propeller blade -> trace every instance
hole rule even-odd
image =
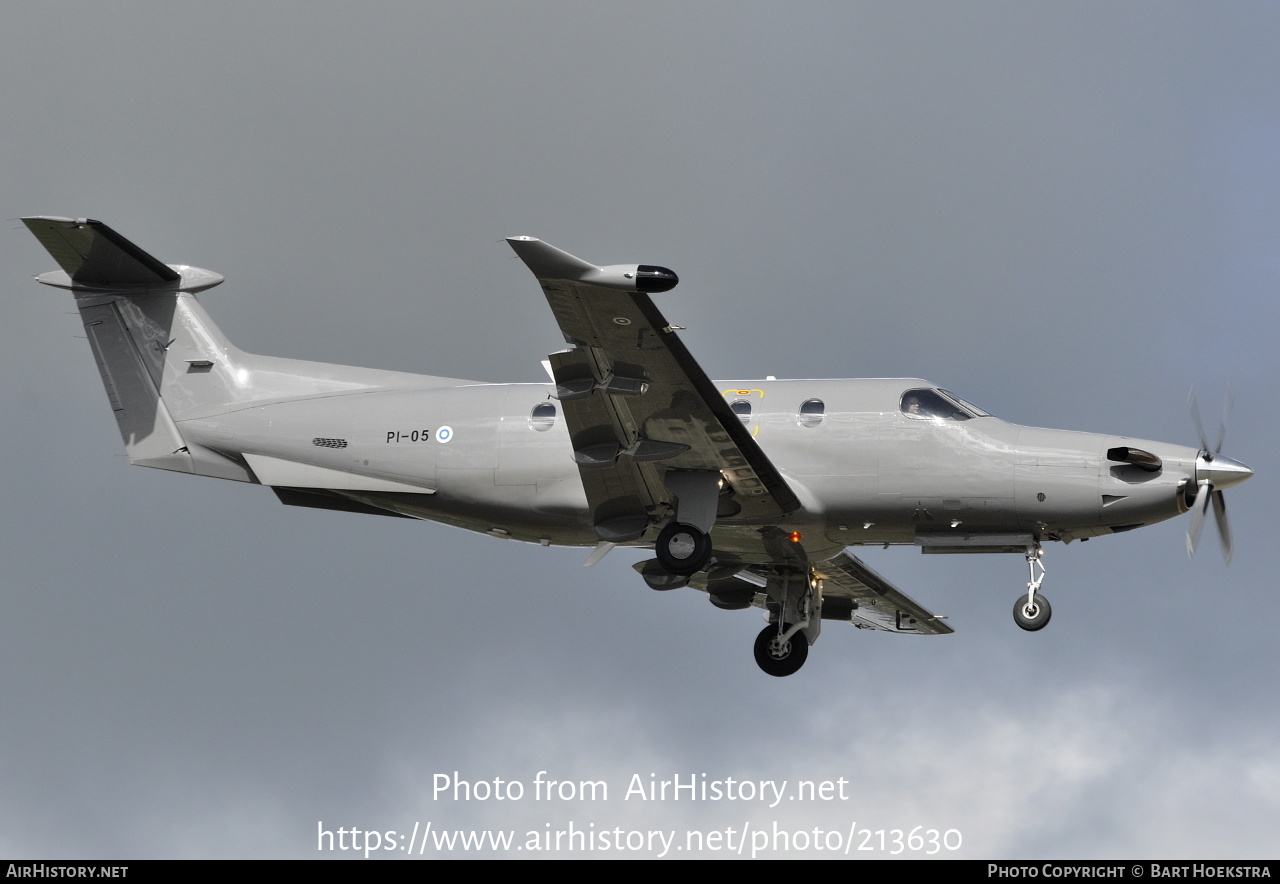
[[[1206,452],[1210,451],[1206,434],[1204,430],[1193,386],[1189,394],[1188,404],[1199,439],[1201,450]]]
[[[1218,455],[1221,450],[1224,441],[1226,425],[1229,416],[1233,406],[1234,395],[1232,386],[1228,384],[1227,390],[1219,432],[1213,454]]]
[[[1232,542],[1224,495],[1223,491],[1215,490],[1212,495],[1212,500],[1216,525],[1218,530],[1222,553],[1227,564],[1232,560]]]
[[[1201,481],[1198,488],[1198,492],[1193,505],[1192,520],[1187,536],[1187,549],[1189,557],[1193,557],[1202,531],[1206,512],[1210,502],[1211,492],[1211,487],[1207,481]]]
[[[1215,444],[1210,449],[1198,407],[1194,387],[1189,391],[1188,404],[1201,446],[1200,453],[1196,460],[1197,494],[1192,506],[1192,519],[1187,536],[1188,557],[1193,557],[1199,541],[1208,507],[1212,503],[1222,553],[1226,562],[1230,563],[1233,551],[1232,538],[1223,489],[1245,481],[1254,474],[1243,464],[1219,455],[1225,439],[1226,425],[1234,404],[1234,389],[1228,382],[1220,425]]]

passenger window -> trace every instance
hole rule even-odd
[[[824,416],[825,408],[823,401],[819,399],[809,399],[801,404],[798,416],[798,421],[801,426],[808,427],[813,427],[819,425],[822,421]]]
[[[744,399],[734,400],[731,406],[732,411],[739,416],[743,423],[747,424],[750,422],[752,407],[750,402]]]
[[[535,406],[530,413],[530,425],[535,431],[544,432],[550,430],[554,425],[557,412],[555,405],[548,402],[544,402]]]

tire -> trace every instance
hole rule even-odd
[[[672,523],[661,531],[655,544],[655,553],[661,566],[670,573],[680,575],[692,575],[706,567],[710,560],[712,551],[712,544],[709,536],[694,526],[683,523]]]
[[[1019,627],[1027,631],[1037,631],[1044,628],[1050,621],[1052,614],[1052,609],[1050,603],[1044,595],[1038,592],[1035,596],[1035,612],[1027,612],[1026,607],[1026,594],[1020,595],[1016,600],[1013,609],[1013,617]]]
[[[757,664],[766,674],[776,677],[784,677],[793,674],[802,667],[807,658],[809,645],[803,630],[792,636],[785,647],[780,651],[773,649],[774,639],[780,634],[778,624],[769,624],[758,636],[755,643],[754,651]],[[786,631],[790,626],[783,626],[782,632]]]

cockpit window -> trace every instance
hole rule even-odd
[[[901,397],[901,411],[909,417],[920,419],[968,420],[976,416],[986,416],[985,412],[972,408],[962,401],[938,389],[920,388],[906,391]]]
[[[989,417],[991,414],[967,401],[946,390],[939,391],[966,408],[976,417]]]

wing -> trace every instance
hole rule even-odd
[[[571,350],[551,354],[552,370],[596,529],[602,540],[620,542],[634,540],[671,510],[674,497],[666,474],[673,471],[720,476],[727,483],[711,516],[719,524],[769,523],[800,507],[795,495],[646,294],[671,289],[678,281],[671,271],[651,265],[594,266],[536,239],[521,237],[507,240],[538,279]]]
[[[816,570],[823,583],[823,619],[849,619],[855,626],[902,634],[940,635],[954,633],[941,619],[907,596],[857,558],[844,551],[832,559],[817,565]]]
[[[812,574],[822,581],[822,619],[849,622],[861,629],[874,629],[898,634],[941,635],[955,632],[944,621],[907,596],[857,558],[845,552],[813,566]],[[803,584],[809,573],[804,569],[766,564],[731,566],[688,577],[665,575],[652,559],[632,566],[654,589],[673,589],[685,585],[707,592],[717,607],[732,609],[772,606],[788,595],[787,581],[793,587]]]

